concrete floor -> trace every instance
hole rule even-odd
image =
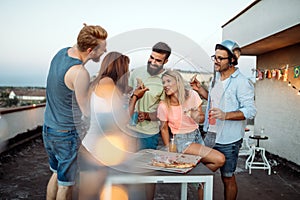
[[[45,199],[45,194],[47,182],[51,174],[49,170],[46,156],[41,138],[38,138],[21,147],[0,156],[0,199],[4,200],[31,199],[37,200],[41,199]],[[245,170],[244,165],[246,157],[242,155],[239,159],[236,177],[239,190],[237,199],[242,200],[275,200],[279,199],[294,200],[300,199],[300,174],[299,167],[292,165],[285,161],[275,156],[268,154],[267,156],[272,165],[272,174],[268,176],[267,171],[261,170],[253,170],[251,175]],[[180,199],[180,184],[157,184],[156,189],[155,200],[173,200]],[[223,188],[220,177],[220,173],[216,172],[214,176],[214,200],[223,199]],[[196,188],[192,185],[188,185],[188,199],[197,199]]]

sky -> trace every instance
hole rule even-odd
[[[154,0],[150,1],[134,0],[105,0],[53,0],[49,1],[31,0],[1,0],[0,5],[1,9],[0,16],[1,34],[0,41],[0,86],[37,86],[44,87],[51,59],[59,49],[76,44],[76,38],[84,23],[91,25],[100,25],[108,31],[107,50],[109,51],[122,49],[121,53],[126,53],[131,59],[131,69],[145,64],[149,56],[150,47],[155,43],[148,43],[157,40],[164,39],[171,42],[175,50],[169,60],[169,65],[180,68],[191,63],[193,69],[199,65],[203,72],[210,72],[213,65],[206,60],[214,53],[215,44],[222,41],[222,26],[254,1],[252,0],[212,0],[208,1],[190,0]],[[249,77],[253,76],[251,69],[255,66],[255,59],[247,57],[241,57],[240,62],[242,73]],[[100,63],[89,63],[87,67],[91,76],[99,70]],[[133,42],[140,46],[124,43],[124,39]],[[186,58],[190,58],[190,63],[184,63]]]

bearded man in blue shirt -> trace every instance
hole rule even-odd
[[[241,53],[241,49],[236,42],[229,40],[224,40],[221,44],[217,44],[215,48],[215,54],[211,57],[214,63],[214,77],[211,83],[208,94],[208,104],[206,112],[206,118],[204,124],[204,130],[207,134],[204,140],[206,145],[211,147],[219,151],[225,155],[226,161],[223,167],[220,168],[222,181],[224,185],[224,199],[229,200],[233,200],[237,198],[237,193],[238,189],[234,174],[237,164],[239,150],[245,133],[246,121],[248,119],[253,119],[256,114],[256,109],[254,101],[254,87],[251,81],[242,74],[236,66],[238,63],[238,59]]]

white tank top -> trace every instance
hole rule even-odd
[[[90,127],[87,133],[82,142],[83,146],[91,153],[94,154],[96,150],[96,144],[97,140],[101,135],[102,137],[104,133],[113,131],[122,128],[122,123],[120,119],[124,118],[125,111],[123,114],[119,108],[118,111],[114,111],[114,106],[115,106],[117,110],[118,105],[113,105],[113,102],[109,102],[105,99],[98,96],[93,92],[92,91],[90,104],[91,112],[91,116]]]

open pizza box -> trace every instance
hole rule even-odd
[[[199,156],[186,154],[169,152],[165,151],[149,149],[145,149],[135,153],[135,158],[136,166],[142,168],[156,170],[171,172],[182,173],[186,173],[193,169],[200,161],[201,157]],[[169,165],[163,166],[158,166],[154,165],[154,162],[164,163],[168,164],[172,163],[172,165],[168,166]],[[189,167],[184,167],[184,163],[185,164]]]

